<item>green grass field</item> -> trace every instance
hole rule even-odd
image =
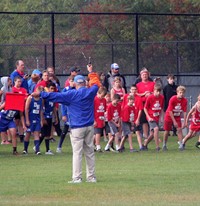
[[[33,146],[33,140],[29,148],[29,155],[25,156],[20,155],[16,157],[11,154],[12,149],[10,145],[0,145],[0,205],[4,206],[21,205],[81,205],[106,205],[110,206],[119,205],[142,205],[154,205],[158,206],[173,205],[187,206],[194,205],[200,205],[200,150],[194,147],[197,137],[189,141],[184,152],[178,151],[177,137],[169,137],[168,152],[156,152],[154,142],[150,143],[148,152],[129,153],[127,142],[125,146],[128,149],[123,153],[96,153],[96,167],[97,183],[85,183],[85,162],[83,162],[83,177],[84,182],[81,184],[68,184],[67,182],[71,180],[72,162],[72,156],[69,138],[64,142],[63,153],[52,156],[44,155],[44,145],[42,145],[41,151],[43,155],[39,156],[34,155],[32,148]],[[55,152],[58,140],[58,137],[56,142],[51,144],[52,151]],[[18,143],[18,151],[22,153],[23,147],[23,143]],[[134,137],[134,145],[137,145]],[[102,141],[103,146],[106,144]]]

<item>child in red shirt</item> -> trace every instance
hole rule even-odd
[[[188,114],[186,118],[186,125],[188,125],[188,122],[191,115],[192,117],[191,122],[189,127],[189,131],[188,133],[183,140],[182,143],[183,148],[181,149],[185,149],[185,145],[188,140],[193,137],[197,135],[196,134],[200,131],[200,93],[198,97],[197,96],[197,101],[196,103],[191,109]],[[199,139],[195,146],[199,149],[200,149],[200,136]]]
[[[134,98],[136,98],[132,95],[129,95],[128,97],[128,101],[127,105],[123,108],[121,113],[122,125],[122,132],[123,136],[120,144],[120,148],[119,151],[122,152],[123,150],[124,143],[126,138],[128,137],[129,146],[130,148],[130,152],[137,152],[137,150],[133,149],[132,139],[132,135],[134,128],[137,124],[137,126],[139,125],[139,121],[140,115],[139,116],[138,115],[138,111],[140,111],[140,113],[141,115],[141,110],[138,110],[139,108],[136,107],[134,103]],[[139,136],[141,147],[142,145],[141,140],[141,136]],[[141,133],[139,132],[138,132],[139,134]],[[138,137],[138,134],[137,135]]]
[[[187,104],[187,100],[184,96],[186,89],[184,86],[178,86],[176,92],[177,90],[177,95],[172,96],[169,102],[169,104],[165,114],[164,123],[164,131],[165,129],[163,140],[163,151],[166,151],[167,149],[167,142],[169,134],[169,133],[172,129],[172,125],[174,124],[174,125],[177,129],[177,133],[179,141],[180,146],[179,147],[180,150],[182,150],[182,138],[183,140],[182,128],[185,128],[186,126],[186,118]],[[183,117],[184,121],[182,126],[181,122],[181,115],[183,112]]]
[[[146,115],[148,122],[150,130],[150,133],[148,137],[145,141],[144,143],[144,147],[147,148],[148,143],[154,138],[156,146],[156,150],[158,151],[160,150],[159,143],[159,122],[161,115],[162,117],[161,113],[163,112],[164,102],[164,96],[160,94],[162,89],[161,86],[157,85],[154,86],[154,91],[152,95],[148,96],[144,107],[144,111]]]
[[[115,138],[116,149],[118,152],[119,147],[119,130],[121,123],[120,114],[121,116],[121,104],[119,104],[120,99],[120,95],[118,94],[114,94],[112,102],[108,105],[107,110],[107,116],[108,122],[112,136],[111,140],[110,138],[105,148],[105,151],[109,151],[112,143]]]
[[[94,129],[95,139],[96,151],[98,152],[102,152],[100,144],[100,139],[103,134],[103,130],[105,126],[105,119],[106,103],[106,99],[104,98],[107,92],[105,87],[100,87],[97,93],[97,95],[94,100]]]

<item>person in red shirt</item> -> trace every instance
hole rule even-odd
[[[108,122],[112,136],[111,140],[110,138],[105,148],[105,151],[110,151],[110,148],[114,139],[115,139],[116,149],[117,152],[119,148],[119,129],[121,125],[121,117],[120,119],[121,113],[121,104],[119,104],[120,99],[121,99],[119,94],[115,94],[113,97],[113,98],[112,102],[108,105],[107,110],[107,116]]]
[[[179,149],[182,150],[182,138],[183,140],[182,128],[185,128],[186,126],[186,118],[187,104],[187,100],[184,96],[186,89],[184,86],[178,86],[176,92],[177,90],[177,95],[172,96],[169,102],[169,104],[165,114],[164,121],[164,131],[165,129],[163,140],[163,151],[166,151],[167,149],[167,142],[169,134],[169,133],[172,129],[172,125],[174,124],[174,125],[177,129],[177,133],[179,141]],[[181,122],[181,116],[183,113],[183,125]]]
[[[72,67],[68,70],[70,71],[70,75],[68,75],[73,77],[73,78],[77,75],[78,75],[80,71],[81,70],[76,67]],[[65,82],[64,88],[65,87],[70,86],[69,79],[70,81],[69,77]]]
[[[124,143],[127,137],[128,137],[129,146],[130,148],[130,152],[138,152],[137,150],[133,148],[132,137],[133,131],[135,127],[139,126],[139,122],[140,114],[138,117],[138,112],[139,110],[141,115],[141,110],[135,106],[134,102],[134,98],[136,98],[132,95],[129,95],[128,97],[128,101],[127,105],[123,108],[121,113],[122,125],[122,132],[123,136],[121,140],[119,152],[121,152],[123,151]],[[139,137],[140,145],[142,145],[141,140],[140,132],[138,131],[137,133],[137,137]]]
[[[122,87],[121,78],[117,76],[117,77],[114,78],[114,81],[113,86],[110,92],[111,94],[111,101],[113,98],[114,94],[119,94],[120,96],[121,101],[122,101],[125,94],[125,89]]]
[[[145,67],[140,73],[141,78],[141,82],[140,82],[136,84],[138,92],[137,94],[142,98],[143,105],[144,105],[148,96],[153,93],[155,83],[149,80],[149,73],[147,69]],[[143,137],[146,138],[148,137],[149,128],[148,126],[148,122],[146,118],[144,111],[142,111],[140,122],[142,124],[143,132]]]
[[[97,93],[97,95],[94,100],[94,129],[95,139],[96,151],[98,152],[102,152],[100,143],[100,139],[103,134],[103,130],[105,126],[105,119],[106,103],[106,99],[104,98],[106,94],[107,91],[105,87],[100,87]]]
[[[27,94],[27,90],[25,88],[21,87],[22,81],[20,77],[18,75],[16,78],[15,76],[14,82],[14,86],[12,88],[12,92],[17,93],[23,94]]]
[[[37,87],[42,86],[46,92],[47,91],[49,90],[47,88],[50,81],[49,79],[49,75],[47,71],[45,69],[42,73],[42,80],[38,82],[36,86],[35,87],[34,91],[36,91],[36,89]]]
[[[142,130],[140,122],[141,113],[143,109],[143,104],[140,96],[137,95],[137,88],[135,84],[133,84],[130,89],[130,93],[126,94],[125,95],[122,102],[121,109],[122,110],[121,114],[123,114],[124,109],[127,105],[128,104],[128,100],[129,96],[133,96],[134,100],[133,105],[135,108],[135,113],[134,120],[135,118],[134,125],[134,131],[136,134],[138,143],[141,151],[143,150],[142,140],[141,133],[140,131]],[[123,148],[123,144],[120,144],[120,148],[122,149]]]
[[[152,95],[148,96],[144,107],[144,111],[146,115],[149,125],[150,131],[150,135],[148,136],[148,140],[147,138],[144,143],[144,147],[147,148],[148,143],[154,138],[156,146],[156,150],[158,151],[160,150],[159,143],[159,122],[163,112],[164,102],[164,96],[160,94],[162,89],[160,85],[155,85],[154,87],[154,91]]]
[[[182,142],[182,144],[183,148],[181,149],[185,149],[185,145],[188,140],[195,136],[196,136],[197,133],[200,132],[200,93],[197,98],[197,102],[195,104],[191,109],[188,114],[186,118],[186,124],[188,127],[188,123],[191,116],[192,116],[190,123],[189,130],[188,134],[185,136]],[[199,149],[200,149],[200,136],[199,139],[195,146]]]

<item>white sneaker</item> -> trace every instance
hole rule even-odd
[[[54,155],[54,153],[50,150],[47,150],[49,151],[44,153],[47,155]]]
[[[58,153],[62,153],[62,149],[61,148],[57,148],[56,152]]]
[[[95,177],[89,179],[85,182],[92,183],[96,183],[97,181]]]
[[[74,179],[70,181],[67,182],[70,184],[77,184],[82,183],[82,179],[81,178],[79,179]]]

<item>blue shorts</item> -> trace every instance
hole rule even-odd
[[[2,120],[1,118],[0,127],[0,132],[5,132],[9,129],[14,128],[16,128],[16,125],[14,121],[12,120]]]
[[[28,128],[27,126],[27,131],[25,132],[32,132],[39,131],[40,133],[41,129],[41,125],[40,122],[38,123],[32,123]]]

